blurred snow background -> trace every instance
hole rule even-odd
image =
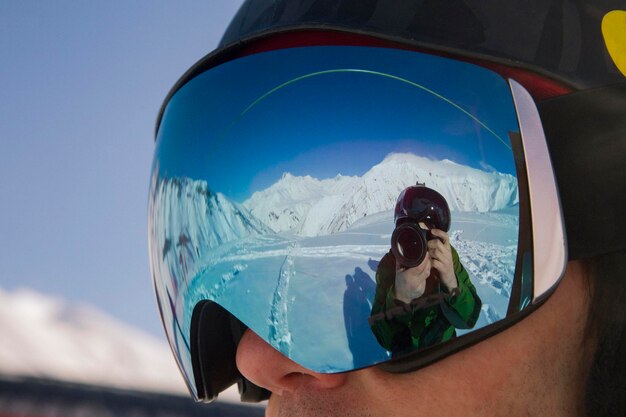
[[[166,341],[158,315],[148,267],[146,214],[155,121],[160,105],[172,85],[192,64],[216,47],[221,35],[243,0],[182,1],[76,2],[65,0],[46,2],[8,0],[0,2],[0,44],[2,91],[0,95],[0,316],[0,378],[13,376],[47,378],[150,392],[164,392],[188,396]],[[6,410],[2,401],[0,411]]]

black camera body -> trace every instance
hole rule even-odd
[[[394,212],[394,222],[396,226],[391,236],[391,251],[400,265],[406,268],[411,268],[419,265],[424,259],[428,250],[428,240],[439,239],[429,231],[434,228],[448,232],[450,225],[450,211],[446,200],[438,191],[419,183],[414,186],[409,186],[403,190],[397,200]],[[420,223],[424,224],[427,229],[420,227]]]
[[[391,239],[391,250],[399,264],[405,268],[410,268],[415,267],[422,263],[428,250],[428,241],[434,239],[439,239],[433,235],[429,229],[424,229],[414,222],[403,222],[394,229]]]

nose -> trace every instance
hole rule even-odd
[[[236,356],[236,364],[242,375],[255,384],[268,390],[275,394],[280,395],[286,392],[292,392],[300,388],[306,387],[316,389],[332,389],[343,385],[347,377],[343,374],[320,374],[303,367],[288,358],[263,340],[248,328],[244,334],[238,345]]]

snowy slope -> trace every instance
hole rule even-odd
[[[272,231],[240,205],[231,201],[221,193],[215,193],[210,190],[206,182],[202,180],[192,180],[185,178],[163,178],[153,185],[153,195],[155,200],[164,202],[160,207],[161,211],[155,214],[157,220],[156,224],[167,225],[167,230],[174,230],[180,234],[173,236],[164,236],[171,243],[163,242],[164,253],[172,244],[182,245],[186,242],[191,241],[195,247],[212,248],[226,242],[238,239],[253,234],[264,234]]]
[[[367,322],[376,288],[375,277],[379,261],[389,251],[390,237],[394,227],[392,210],[359,218],[346,231],[311,237],[290,235],[256,236],[243,240],[226,253],[213,259],[208,273],[203,272],[191,280],[188,292],[222,303],[250,328],[291,359],[315,369],[326,371],[342,371],[387,359],[387,353],[377,342]],[[452,245],[457,249],[462,263],[466,268],[482,302],[481,313],[474,329],[481,328],[501,319],[506,315],[512,287],[517,249],[518,221],[518,206],[502,210],[486,212],[454,212],[449,233]],[[457,329],[457,334],[462,335],[474,330]]]
[[[256,217],[276,231],[291,231],[304,236],[319,236],[346,230],[356,221],[366,216],[392,209],[398,196],[403,189],[419,181],[439,191],[447,200],[452,211],[488,212],[510,207],[518,203],[517,181],[512,175],[484,171],[458,164],[449,160],[436,161],[408,153],[389,154],[380,164],[373,167],[361,177],[350,177],[338,176],[332,179],[320,180],[310,177],[296,177],[287,173],[276,183],[264,190],[254,194],[242,204]]]
[[[110,317],[88,305],[69,305],[61,300],[24,289],[8,292],[0,289],[0,333],[2,337],[0,344],[0,374],[39,377],[90,384],[145,391],[164,392],[189,395],[165,339],[159,339]],[[219,398],[233,401],[237,399],[231,393]]]
[[[388,252],[393,225],[393,207],[397,197],[404,188],[419,181],[440,191],[448,201],[453,211],[450,236],[483,301],[483,310],[476,327],[488,325],[506,314],[515,263],[518,216],[518,193],[516,179],[510,175],[476,169],[447,160],[437,161],[411,154],[391,154],[360,177],[339,176],[323,180],[286,174],[270,187],[254,194],[241,205],[208,190],[205,182],[182,178],[154,181],[150,209],[153,271],[167,278],[157,289],[162,305],[184,294],[186,302],[175,305],[176,315],[165,312],[165,323],[177,321],[187,329],[195,302],[204,299],[215,300],[290,358],[317,370],[340,371],[386,359],[389,355],[376,341],[367,322],[375,289],[375,274],[379,260]],[[316,325],[309,312],[314,312],[321,325]],[[325,308],[309,304],[324,300]],[[334,354],[321,357],[321,349]],[[183,355],[181,362],[190,362],[190,357]]]
[[[186,178],[158,178],[156,174],[152,180],[151,201],[149,207],[149,232],[151,236],[150,248],[154,271],[160,275],[185,280],[188,274],[194,274],[195,261],[207,251],[228,242],[235,241],[246,237],[273,233],[266,225],[254,217],[248,210],[219,193],[212,192],[205,181]]]
[[[255,216],[277,232],[290,231],[299,231],[308,214],[315,205],[315,210],[324,208],[328,211],[334,208],[332,201],[347,190],[357,178],[338,175],[334,178],[321,180],[308,176],[296,177],[289,173],[285,173],[276,183],[264,190],[253,194],[243,205]]]

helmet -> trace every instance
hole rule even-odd
[[[415,222],[425,221],[430,225],[447,232],[450,226],[450,211],[446,200],[440,193],[433,189],[427,187],[423,184],[418,184],[404,189],[398,197],[394,211],[394,222],[398,227],[398,222],[409,218]]]
[[[626,222],[621,221],[621,208],[626,205],[626,170],[620,169],[626,149],[626,88],[621,50],[614,45],[616,26],[610,12],[624,5],[617,1],[572,2],[516,0],[504,3],[467,0],[384,1],[326,0],[246,0],[226,31],[217,50],[200,60],[173,86],[160,111],[156,127],[156,137],[171,135],[173,120],[185,129],[184,145],[193,148],[198,141],[197,130],[182,116],[194,113],[167,108],[173,102],[213,103],[208,95],[190,97],[189,90],[213,81],[199,77],[213,69],[216,81],[237,59],[304,46],[369,46],[421,52],[479,66],[511,80],[513,91],[521,84],[536,103],[546,137],[563,212],[570,260],[625,249]],[[238,381],[243,400],[258,401],[270,395],[241,376],[234,365],[234,354],[240,336],[256,317],[243,316],[221,301],[227,288],[245,296],[251,287],[229,286],[236,279],[244,280],[248,266],[232,261],[229,270],[216,266],[216,257],[196,266],[203,252],[191,243],[179,249],[188,251],[169,258],[161,243],[170,239],[158,230],[159,218],[173,226],[181,236],[192,236],[184,242],[200,242],[225,260],[240,248],[225,237],[244,233],[266,236],[295,223],[304,237],[317,225],[301,225],[311,212],[311,190],[319,185],[312,177],[302,177],[310,186],[303,192],[288,175],[272,186],[277,195],[287,188],[305,195],[297,203],[264,212],[267,222],[259,222],[250,212],[263,207],[259,194],[253,194],[245,205],[232,202],[200,181],[183,182],[174,176],[175,167],[214,169],[205,159],[190,166],[171,144],[157,140],[157,153],[173,155],[174,163],[166,167],[155,161],[151,187],[150,222],[152,267],[160,312],[174,353],[192,393],[210,401],[224,388]],[[527,280],[532,241],[520,238],[512,263],[517,275],[512,287],[502,287],[510,297],[506,316],[515,318],[492,324],[492,332],[469,333],[462,343],[453,340],[437,349],[426,349],[418,366],[411,357],[385,356],[384,369],[405,372],[432,362],[500,330],[521,317],[515,313],[534,310],[550,291],[556,280],[539,289]],[[270,238],[263,242],[273,256],[282,254],[275,291],[264,298],[283,303],[268,318],[258,317],[260,327],[268,325],[272,345],[287,355],[293,334],[272,324],[283,320],[290,302],[285,293],[289,278],[294,276],[294,259],[302,247],[297,239],[284,248]],[[394,222],[418,217],[413,193],[424,193],[441,208],[429,210],[432,217],[447,231],[451,223],[446,199],[431,188],[386,182],[381,199],[392,202],[401,190],[394,212]],[[233,122],[220,124],[214,142],[222,143],[251,109],[287,85],[324,74],[356,71],[320,69],[255,93],[250,105],[234,113]],[[506,209],[518,209],[520,236],[530,236],[529,196],[507,187],[507,174],[495,173],[492,177],[507,194],[493,194],[495,199],[507,199]],[[378,218],[362,208],[366,203],[356,195],[340,208],[349,208],[351,218],[334,218],[323,226],[344,231],[347,224],[365,228]],[[545,153],[542,148],[521,146],[514,131],[508,136],[515,151],[516,179],[523,184],[531,175],[522,159],[532,160]],[[322,216],[337,204],[337,195],[364,185],[354,181],[344,188],[343,175],[323,184],[338,192],[314,207]],[[182,224],[174,218],[175,208],[195,218],[205,216],[224,230],[206,230],[193,221]],[[194,191],[203,198],[197,204],[180,207],[163,205],[162,201]],[[532,221],[549,225],[561,223],[554,215],[555,210],[533,211]],[[216,282],[198,282],[197,277],[215,270],[220,274]],[[524,186],[533,192],[534,201],[542,200],[543,189]],[[353,370],[379,362],[371,361],[358,362],[355,354]],[[463,115],[489,130],[469,109]],[[597,224],[611,224],[604,234],[596,233]],[[269,112],[256,116],[265,121],[277,114]],[[414,83],[410,85],[434,95],[433,91]],[[173,284],[162,284],[160,276],[167,276]],[[275,70],[270,61],[263,62],[264,68]],[[364,340],[349,339],[347,343],[362,344]],[[247,83],[245,72],[241,72],[240,83]],[[219,105],[229,109],[232,104],[227,100]],[[256,255],[245,248],[247,260]],[[212,155],[214,148],[205,148],[204,153]],[[368,73],[389,78],[387,73]],[[341,155],[341,149],[334,149],[333,155]],[[238,160],[242,166],[253,160]],[[533,239],[542,230],[533,229]],[[315,62],[315,53],[306,62]],[[193,286],[193,295],[184,295]],[[394,78],[408,84],[407,78]],[[450,200],[453,210],[458,202]],[[289,136],[281,144],[293,141]]]

